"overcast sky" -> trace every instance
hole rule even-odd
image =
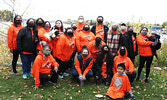
[[[112,21],[117,23],[120,22],[132,22],[132,17],[136,23],[141,18],[141,22],[158,23],[162,24],[165,21],[167,21],[167,10],[166,5],[167,7],[167,1],[165,0],[32,0],[32,3],[31,0],[15,0],[16,4],[15,9],[18,14],[22,14],[26,8],[29,3],[31,2],[31,4],[27,11],[24,15],[23,18],[29,18],[31,17],[37,19],[35,18],[41,17],[45,20],[55,20],[59,19],[64,21],[68,19],[76,20],[77,19],[79,15],[83,15],[85,18],[85,20],[96,19],[98,15],[102,15],[103,16],[105,21]],[[0,0],[0,10],[9,9],[7,10],[12,10],[10,7],[5,4],[3,0]],[[6,1],[11,1],[9,0],[4,0]]]

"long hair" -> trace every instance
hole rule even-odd
[[[43,28],[44,24],[44,20],[42,18],[38,18],[36,21],[37,26],[38,25],[38,21],[41,20],[42,20],[43,24],[42,25]]]
[[[108,34],[113,34],[112,30],[113,26],[116,26],[117,30],[116,29],[115,34],[120,34],[121,32],[120,27],[117,25],[112,25],[111,29],[108,31]]]
[[[67,31],[69,29],[71,29],[73,33],[73,30],[72,27],[67,27],[65,30],[64,34],[68,36]]]
[[[49,21],[45,21],[44,24],[45,26],[46,22],[47,24],[48,22],[51,29],[51,25]]]
[[[18,16],[22,18],[21,19],[23,18],[19,15],[17,15],[14,17],[14,21],[13,22],[16,27],[17,27],[16,19]]]
[[[29,18],[26,23],[28,25],[28,23],[31,19],[32,20],[34,21],[33,31],[34,33],[38,33],[37,27],[36,22],[35,24],[35,19],[31,18]],[[26,27],[30,28],[28,26]]]
[[[63,24],[61,20],[57,20],[55,23],[54,29],[58,29],[58,26],[57,28],[56,24],[58,21],[61,23],[61,27],[60,28],[63,33]]]

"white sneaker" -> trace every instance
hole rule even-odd
[[[69,74],[65,72],[64,71],[63,76],[69,76]]]
[[[64,78],[63,75],[58,75],[59,78],[62,79]]]

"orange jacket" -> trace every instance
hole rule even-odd
[[[89,54],[85,59],[82,55],[82,54],[77,56],[76,62],[75,63],[75,67],[79,75],[82,74],[86,76],[88,72],[89,72],[92,67],[93,63],[93,59],[90,61],[88,65],[83,72],[83,74],[81,68],[84,66],[80,66],[80,62],[79,61],[78,56],[81,56],[83,60],[83,62],[84,62],[91,57],[91,56],[90,52]],[[82,64],[81,63],[81,65],[82,65]]]
[[[83,27],[86,23],[87,22],[82,22],[84,23],[77,23],[77,29],[75,29],[79,32],[82,31]]]
[[[15,49],[17,49],[17,42],[16,41],[17,35],[19,31],[23,26],[21,25],[16,27],[13,23],[9,28],[8,31],[7,36],[8,46],[10,50]]]
[[[32,74],[35,79],[35,86],[39,86],[40,84],[39,74],[41,73],[48,74],[48,76],[51,72],[49,71],[51,71],[51,67],[59,67],[59,65],[56,61],[52,56],[53,55],[46,56],[45,57],[41,51],[40,51],[37,56],[33,64],[32,70]]]
[[[41,26],[38,30],[38,34],[39,42],[37,45],[37,49],[40,50],[42,50],[43,47],[40,43],[40,41],[44,41],[49,42],[49,39],[45,36],[44,35],[45,33],[50,32],[50,28],[49,30],[47,30],[42,27]],[[50,46],[53,46],[51,44],[50,42]],[[48,43],[48,45],[49,45],[49,44]]]
[[[125,73],[123,75],[119,75],[117,72],[113,77],[108,91],[107,91],[106,95],[112,98],[112,99],[123,98],[123,97],[125,94],[127,92],[131,90],[131,85],[127,76]]]
[[[127,51],[125,47],[126,52],[124,56],[121,56],[120,53],[120,48],[118,51],[118,57],[117,55],[114,59],[113,70],[113,74],[117,73],[117,65],[120,63],[125,63],[125,69],[129,69],[131,75],[133,73],[135,69],[134,65],[130,59],[131,58],[127,57]]]
[[[88,48],[89,43],[94,40],[95,40],[95,35],[93,33],[89,31],[90,32],[87,32],[83,30],[83,31],[80,32],[76,40],[76,44],[78,52],[80,52],[82,48],[83,45],[86,45]]]
[[[71,59],[70,58],[75,49],[75,37],[73,37],[75,36],[71,37],[71,40],[68,36],[64,34],[60,36],[57,42],[56,47],[56,51],[54,55],[54,57],[56,57],[61,60],[63,61],[67,61]]]
[[[101,50],[101,49],[105,44],[105,42],[101,41],[101,42],[100,46],[101,44],[100,48],[95,48],[95,41],[94,41],[90,42],[90,44],[88,46],[90,52],[93,58],[94,63],[95,62],[97,57],[97,55]],[[95,38],[98,37],[102,39],[101,35],[96,35]]]
[[[139,51],[139,55],[144,56],[152,56],[152,52],[150,46],[148,46],[153,44],[153,42],[151,41],[147,41],[145,40],[148,35],[145,35],[145,36],[140,33],[139,34],[136,39]]]

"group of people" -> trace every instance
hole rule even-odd
[[[103,23],[104,19],[101,15],[97,17],[97,23],[91,27],[84,20],[84,16],[79,16],[78,23],[72,23],[70,27],[64,28],[61,20],[57,20],[55,23],[55,26],[51,27],[50,21],[45,21],[41,18],[36,19],[30,18],[27,20],[25,28],[22,24],[22,17],[18,14],[14,19],[13,23],[8,30],[8,46],[10,51],[13,55],[12,66],[14,75],[17,75],[16,65],[19,55],[20,55],[22,63],[23,78],[25,79],[28,77],[34,77],[35,83],[35,90],[42,84],[47,81],[51,83],[56,84],[58,78],[64,78],[64,76],[69,76],[69,73],[66,73],[70,70],[74,80],[79,80],[82,87],[85,80],[89,80],[90,76],[95,78],[96,82],[102,82],[106,85],[110,85],[110,87],[106,94],[108,96],[113,99],[119,99],[125,97],[129,94],[133,96],[131,90],[131,86],[136,76],[134,64],[135,56],[138,55],[138,50],[140,57],[140,64],[138,68],[138,72],[137,76],[136,81],[139,81],[141,72],[143,67],[146,61],[146,75],[145,82],[148,83],[148,79],[151,65],[154,55],[156,55],[156,51],[160,48],[161,44],[157,36],[156,32],[152,32],[152,34],[148,35],[148,27],[142,27],[138,35],[133,31],[133,26],[128,26],[128,28],[124,22],[120,25],[112,25],[110,29]],[[33,63],[32,70],[31,72],[31,66]]]

